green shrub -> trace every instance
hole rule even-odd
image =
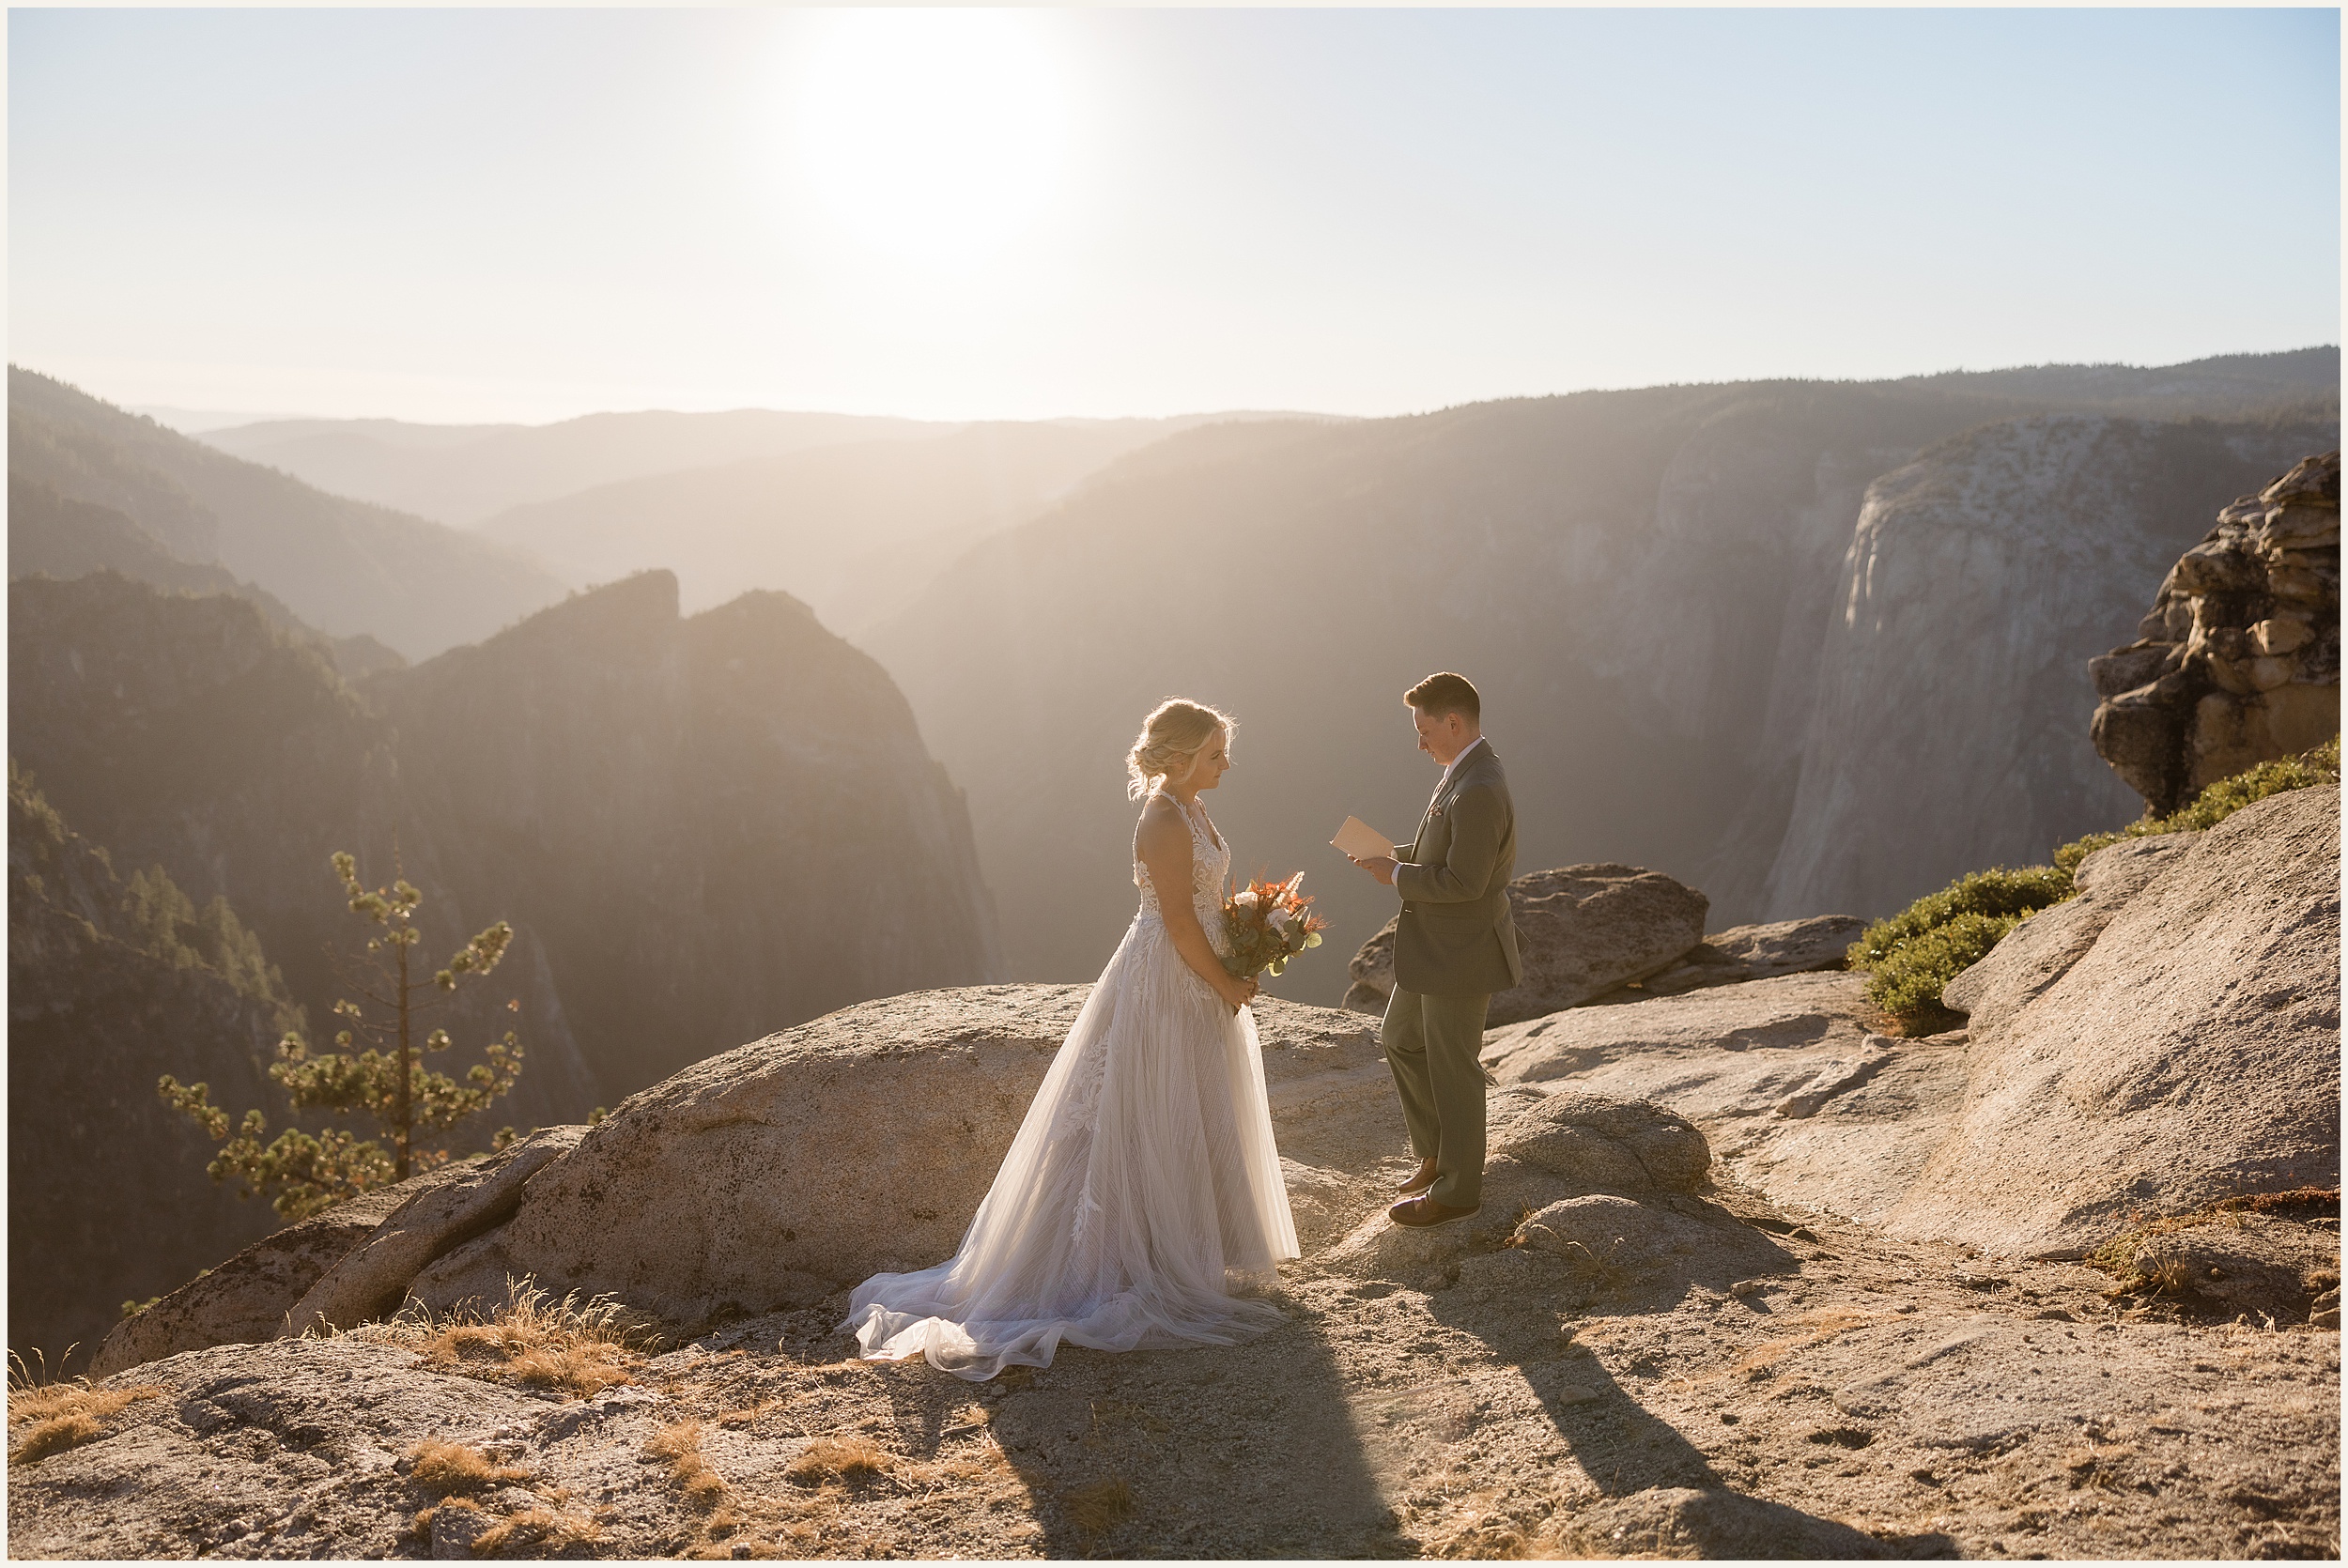
[[[1902,945],[1966,914],[1995,917],[2027,915],[2069,897],[2072,890],[2069,874],[2048,866],[2011,869],[2000,868],[1969,874],[1944,889],[1920,899],[1897,915],[1872,924],[1847,952],[1850,968],[1875,970]]]
[[[1848,967],[1871,972],[1866,993],[1874,1004],[1897,1020],[1902,1032],[1911,1036],[1927,1033],[1953,1017],[1939,1004],[1941,987],[1985,953],[2024,916],[2071,897],[2073,889],[2068,871],[2045,866],[1977,871],[1915,902],[1897,915],[1872,924],[1847,952]]]
[[[2263,762],[2207,786],[2191,803],[2163,818],[2139,820],[2120,830],[2091,835],[2060,847],[2054,853],[2054,865],[2067,875],[2090,853],[2124,838],[2207,829],[2250,804],[2289,790],[2340,782],[2340,737],[2337,735],[2329,742],[2306,753]]]
[[[2019,914],[1996,915],[1967,912],[1902,943],[1876,966],[1867,991],[1872,1001],[1900,1021],[1908,1033],[1929,1032],[1925,1027],[1948,1014],[1940,1000],[1942,988],[1960,972],[1980,960],[2025,916]]]
[[[1912,904],[1899,914],[1873,924],[1848,950],[1848,967],[1871,972],[1866,994],[1911,1037],[1954,1020],[1940,1003],[1941,989],[1962,970],[1983,958],[2021,918],[2074,896],[2073,873],[2087,855],[2123,838],[2206,829],[2247,806],[2288,790],[2340,781],[2340,739],[2336,735],[2329,743],[2302,755],[2267,761],[2208,786],[2187,806],[2165,818],[2142,820],[2120,830],[2092,835],[2056,849],[2053,865],[1974,872]]]

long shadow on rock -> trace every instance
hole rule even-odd
[[[1706,1455],[1584,1347],[1559,1344],[1558,1312],[1582,1310],[1600,1300],[1633,1315],[1667,1313],[1695,1285],[1721,1289],[1738,1279],[1797,1267],[1792,1255],[1703,1201],[1679,1197],[1672,1204],[1683,1222],[1716,1230],[1719,1247],[1632,1254],[1620,1246],[1595,1257],[1517,1247],[1463,1261],[1460,1285],[1429,1298],[1435,1319],[1483,1340],[1497,1359],[1515,1364],[1563,1443],[1605,1499],[1568,1520],[1560,1543],[1596,1556],[1661,1555],[1745,1558],[1924,1558],[1954,1556],[1955,1543],[1942,1534],[1883,1541],[1846,1525],[1739,1492],[1717,1472]],[[1633,1380],[1668,1370],[1659,1358],[1640,1358],[1625,1369]]]
[[[994,1406],[993,1434],[1035,1497],[1048,1556],[1388,1559],[1414,1555],[1416,1544],[1400,1534],[1358,1439],[1338,1372],[1313,1311],[1291,1298],[1281,1302],[1290,1321],[1259,1339],[1238,1346],[1111,1354],[1063,1348],[1053,1366],[1021,1379],[1010,1375]]]

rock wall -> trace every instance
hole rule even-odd
[[[199,904],[224,898],[284,973],[288,992],[320,1018],[339,991],[329,945],[348,945],[355,932],[328,864],[335,850],[355,852],[370,883],[389,882],[394,866],[425,894],[422,925],[433,951],[443,951],[510,911],[500,899],[477,905],[460,899],[443,869],[456,847],[409,801],[386,726],[307,638],[270,626],[256,607],[238,596],[165,593],[102,571],[67,583],[29,577],[9,585],[10,746],[68,820],[128,868],[160,865]],[[508,1026],[503,1003],[518,998],[526,1071],[501,1112],[523,1126],[581,1119],[604,1093],[582,1059],[536,931],[517,921],[516,948],[488,989],[471,988],[441,1021],[460,1041]]]
[[[2216,528],[2171,567],[2133,642],[2090,661],[2099,702],[2092,731],[2097,751],[2157,817],[2176,810],[2209,784],[2263,761],[2318,746],[2340,730],[2340,455],[2338,450],[2303,460],[2277,481],[2220,511]]]
[[[1992,425],[1945,443],[1871,484],[1842,569],[1814,701],[1802,723],[1802,763],[1789,820],[1768,877],[1766,904],[1784,917],[1831,909],[1878,916],[1983,865],[2041,863],[2058,843],[2127,821],[2139,807],[2087,743],[2093,695],[2078,676],[2084,661],[2137,618],[2145,584],[2155,583],[2200,525],[2214,483],[2234,490],[2289,465],[2301,452],[2297,431],[2051,415]]]
[[[274,629],[244,599],[164,593],[102,571],[70,582],[25,578],[10,585],[11,745],[70,820],[130,868],[161,865],[198,905],[224,897],[317,1020],[343,991],[325,950],[356,936],[327,868],[333,850],[354,850],[370,883],[402,873],[424,891],[426,941],[439,953],[497,917],[517,930],[506,964],[439,1017],[459,1042],[449,1063],[462,1072],[471,1044],[516,1022],[527,1056],[515,1094],[450,1140],[457,1151],[483,1147],[496,1127],[566,1124],[733,1042],[871,995],[999,976],[992,910],[977,872],[959,793],[927,754],[888,678],[781,595],[752,595],[687,622],[676,614],[674,580],[657,573],[575,599],[485,644],[351,687],[309,641]],[[113,1214],[174,1215],[209,1158],[200,1134],[166,1135],[155,1078],[211,1079],[217,1102],[280,1110],[258,1075],[276,1033],[255,1037],[262,1055],[238,1074],[150,1007],[135,1028],[113,1011],[48,1018],[38,1076],[20,1079],[10,1114],[35,1129],[79,1130],[66,1155],[22,1132],[11,1147],[60,1172],[54,1207],[23,1176],[10,1236],[23,1280],[48,1268],[74,1299],[144,1298],[174,1285],[273,1220],[264,1205],[229,1226],[189,1225],[188,1245],[147,1248],[156,1266],[130,1283],[75,1237],[103,1237]],[[25,998],[51,982],[130,1007],[64,953],[54,976],[11,969]],[[113,1174],[77,1189],[71,1175],[93,1162]],[[137,1253],[145,1222],[122,1228]]]
[[[730,1045],[876,995],[1003,977],[992,902],[980,875],[962,794],[927,753],[903,698],[875,663],[824,629],[803,605],[782,593],[751,593],[691,618],[680,618],[676,577],[655,571],[579,596],[477,646],[372,680],[364,689],[385,716],[407,801],[444,846],[438,871],[465,907],[508,914],[537,934],[572,1030],[609,1102]]]
[[[2335,438],[2336,419],[2210,423],[2095,418],[2029,423],[2047,407],[1961,384],[1766,384],[1645,390],[1475,405],[1408,420],[1213,426],[1172,438],[1106,470],[1050,515],[986,540],[907,609],[860,637],[907,692],[930,745],[969,792],[982,864],[1001,908],[1012,971],[1029,979],[1089,980],[1133,909],[1120,760],[1142,713],[1171,691],[1215,702],[1241,717],[1235,770],[1209,800],[1245,871],[1307,871],[1340,953],[1368,938],[1393,913],[1392,898],[1325,847],[1343,814],[1405,832],[1436,781],[1410,731],[1398,694],[1431,669],[1460,669],[1476,680],[1517,805],[1522,865],[1640,864],[1706,890],[1719,926],[1843,913],[1882,915],[1964,870],[2117,824],[2137,808],[2088,744],[2083,661],[2126,635],[2153,585],[2219,505]],[[1350,980],[1316,954],[1274,983],[1282,995],[1335,1005]],[[1175,638],[1138,629],[1133,584],[1196,613]],[[1935,451],[1907,481],[1883,479]]]

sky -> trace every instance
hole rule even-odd
[[[1872,377],[2052,361],[2152,362],[2340,342],[2340,16],[2338,10],[11,10],[8,18],[8,358],[124,405],[457,422],[547,421],[605,408],[766,407],[955,418],[1147,415],[1249,407],[1390,415],[1502,396],[1760,377]]]

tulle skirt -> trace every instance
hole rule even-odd
[[[1062,1342],[1110,1351],[1239,1343],[1280,1322],[1272,1304],[1233,1295],[1272,1283],[1277,1263],[1299,1253],[1271,1125],[1258,1038],[1251,1011],[1233,1013],[1175,951],[1156,913],[1145,908],[1126,935],[1066,1038],[956,1255],[926,1271],[876,1274],[854,1290],[847,1322],[867,1359],[925,1357],[935,1366],[974,1381],[991,1378],[1009,1364],[1048,1365]]]

